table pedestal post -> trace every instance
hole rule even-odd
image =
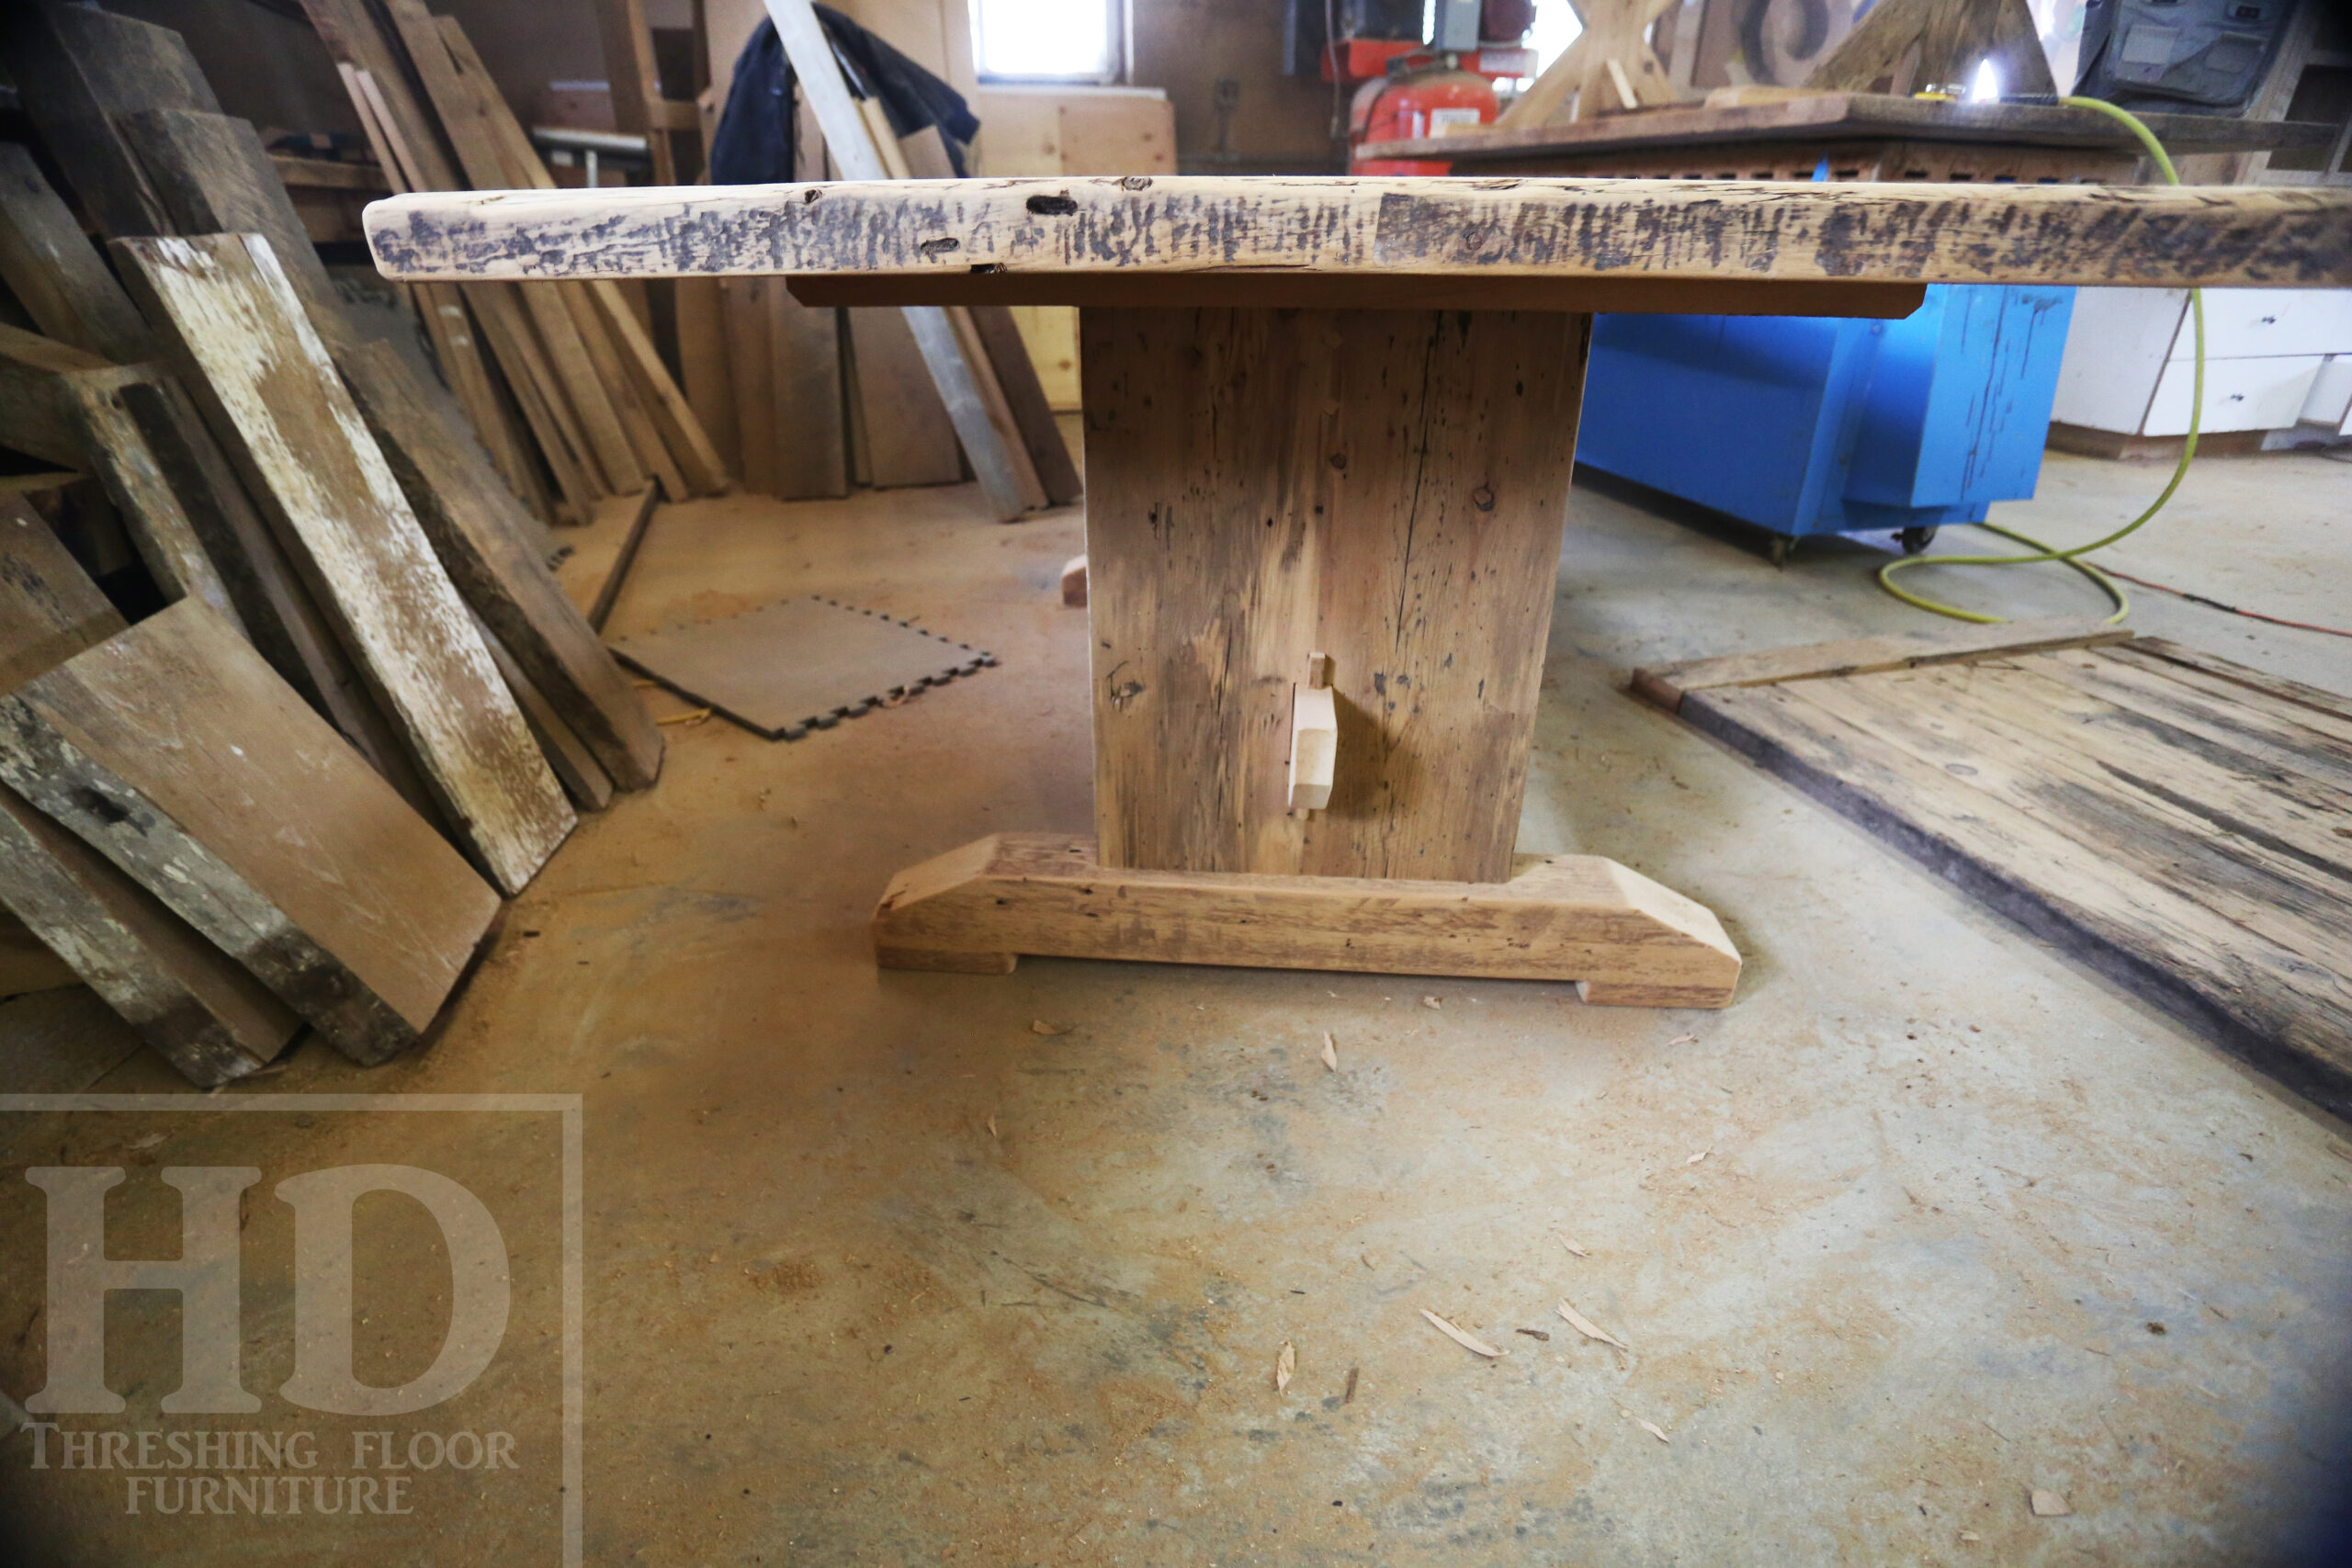
[[[1611,862],[1578,856],[1513,863],[1566,505],[1591,318],[1571,313],[1089,308],[1082,317],[1097,839],[1024,836],[984,840],[902,874],[876,914],[876,951],[887,966],[1007,968],[1013,953],[1578,980],[1590,1001],[1724,1006],[1739,962],[1711,913]],[[1332,789],[1324,810],[1291,811],[1288,777],[1295,690],[1322,654],[1340,723]]]

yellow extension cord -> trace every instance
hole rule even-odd
[[[2081,558],[2121,540],[2153,519],[2171,499],[2186,474],[2197,448],[2205,377],[2205,324],[2201,289],[2188,290],[2194,323],[2195,356],[2190,418],[2183,451],[2167,484],[2157,497],[2136,519],[2107,536],[2070,549],[2055,549],[2026,535],[1988,522],[1973,525],[2032,548],[2037,554],[2011,556],[1951,555],[1906,557],[1883,566],[1877,574],[1881,585],[1899,599],[1916,607],[1954,618],[1980,624],[2002,624],[2008,618],[1949,604],[1908,591],[1894,581],[1896,572],[1921,566],[2008,566],[2061,562],[2098,583],[2116,606],[2108,623],[2121,622],[2129,613],[2130,603],[2123,590],[2105,572]],[[2101,112],[2121,121],[2144,145],[2165,181],[2176,186],[2181,184],[2175,166],[2155,136],[2132,114],[2106,101],[2072,96],[2061,98],[2063,105]]]

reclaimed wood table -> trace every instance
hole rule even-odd
[[[873,926],[884,966],[1004,972],[1023,954],[1568,980],[1593,1004],[1713,1007],[1729,1001],[1741,961],[1711,911],[1599,856],[1513,858],[1562,547],[1591,312],[1631,310],[1902,316],[1930,282],[2341,287],[2352,282],[2352,193],[2264,187],[2196,189],[1526,180],[1137,177],[415,195],[372,205],[367,225],[380,268],[392,278],[456,280],[781,274],[812,305],[1060,303],[1082,309],[1096,834],[994,835],[899,874]],[[1315,754],[1329,757],[1327,797],[1312,775]]]
[[[1826,164],[1829,179],[1840,181],[2065,183],[2132,182],[2145,152],[2125,126],[2098,111],[2051,104],[1970,103],[1871,93],[1804,93],[1766,101],[1675,105],[1575,121],[1372,144],[1358,150],[1366,158],[1447,161],[1456,175],[1526,175],[1808,181]],[[2334,125],[2150,112],[2140,117],[2174,156],[2258,151],[2325,151],[2338,132]]]

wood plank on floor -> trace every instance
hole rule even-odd
[[[2131,639],[2132,631],[2101,621],[2054,617],[2047,621],[1998,623],[1991,626],[1923,626],[1896,634],[1684,660],[1634,671],[1632,684],[1634,694],[1670,712],[1676,711],[1685,693],[1702,689],[1747,686],[1908,668],[1944,660],[1974,659],[1986,653],[2090,645]]]
[[[2165,1010],[2194,1021],[2279,1080],[2338,1112],[2352,1107],[2352,840],[2343,837],[2352,774],[2332,737],[2340,699],[2204,655],[2135,643],[2054,651],[2040,640],[2029,651],[1981,647],[1968,662],[1678,692],[1685,721],[1730,744],[1983,900]]]
[[[2309,875],[2309,869],[2271,853],[2264,844],[2214,831],[2205,820],[2143,788],[2138,769],[2115,764],[2112,737],[2083,725],[2078,735],[2053,735],[2026,716],[2035,693],[1992,704],[1926,681],[1895,689],[1883,677],[1863,677],[1794,692],[1797,699],[1945,773],[1955,798],[1995,798],[2098,851],[2118,870],[2180,898],[2316,964],[2324,958],[2324,933],[2313,921],[2339,877]],[[2339,999],[2352,1010],[2352,987]],[[2214,795],[2240,795],[2224,784]]]

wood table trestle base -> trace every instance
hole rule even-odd
[[[1588,856],[1521,857],[1508,881],[1491,884],[1113,869],[1097,863],[1092,839],[1012,833],[983,839],[898,874],[883,898],[873,926],[878,964],[887,969],[1009,974],[1023,955],[1572,982],[1591,1005],[1719,1009],[1729,1004],[1741,962],[1714,916],[1702,906],[1608,859]]]
[[[1556,581],[1591,316],[1580,311],[1103,307],[1082,310],[1096,838],[992,838],[903,874],[882,903],[874,937],[883,966],[1007,970],[1016,953],[1577,981],[1588,1000],[1623,1005],[1724,1006],[1740,962],[1711,913],[1610,862],[1583,856],[1521,863],[1513,856]],[[1339,719],[1330,795],[1322,809],[1293,810],[1289,785],[1294,706],[1311,665]]]

